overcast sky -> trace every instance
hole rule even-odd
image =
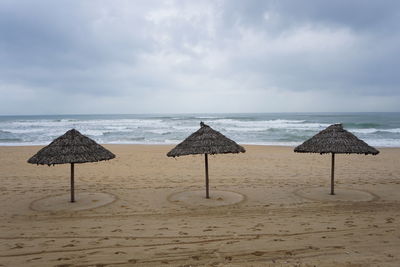
[[[106,1],[64,0],[0,0],[0,114],[63,114],[235,112],[305,112],[356,111],[400,111],[400,1],[337,0],[333,1],[315,0],[293,1],[243,0],[145,1],[118,0]]]

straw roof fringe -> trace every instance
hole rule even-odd
[[[333,124],[320,132],[300,145],[295,148],[293,152],[308,153],[318,153],[322,154],[326,153],[359,154],[370,154],[375,155],[379,153],[379,151],[373,147],[369,146],[368,144],[361,140],[351,133],[343,129],[342,124]]]
[[[232,140],[228,138],[219,132],[213,129],[209,126],[201,122],[200,124],[201,128],[197,131],[192,134],[179,144],[166,155],[169,157],[175,157],[187,155],[198,154],[215,154],[236,153],[245,152],[245,149]]]
[[[61,136],[57,138],[47,146],[38,151],[37,153],[28,160],[28,163],[44,165],[51,165],[69,163],[75,163],[96,162],[115,158],[114,154],[102,146],[98,144],[93,140],[83,135],[78,131],[74,129],[71,129]]]

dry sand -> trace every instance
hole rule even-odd
[[[118,156],[112,161],[76,165],[76,203],[68,203],[69,183],[69,165],[59,165],[52,167],[31,165],[26,162],[40,147],[0,147],[0,266],[245,266],[400,266],[400,149],[383,148],[378,156],[340,155],[336,156],[336,196],[329,196],[330,155],[296,154],[291,147],[246,146],[246,154],[209,156],[211,200],[204,200],[204,158],[200,156],[189,156],[172,159],[165,156],[172,146],[108,145],[109,149]]]

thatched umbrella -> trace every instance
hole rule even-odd
[[[323,154],[328,153],[332,153],[331,180],[331,195],[334,195],[334,172],[335,154],[362,154],[369,155],[367,154],[377,155],[379,151],[358,138],[351,133],[343,129],[342,124],[333,124],[320,132],[300,145],[295,148],[293,152],[308,153],[318,153]]]
[[[115,155],[91,139],[83,135],[78,131],[74,129],[71,129],[61,136],[57,138],[48,145],[40,150],[28,160],[28,163],[44,165],[52,165],[70,163],[71,165],[71,202],[75,202],[74,191],[74,164],[77,163],[96,162],[104,160],[109,160],[115,158]]]
[[[219,132],[214,130],[209,126],[201,122],[200,125],[200,129],[192,134],[179,144],[166,155],[169,157],[177,157],[186,155],[205,154],[205,167],[206,189],[206,198],[209,198],[209,187],[208,164],[208,154],[217,154],[236,153],[245,152],[245,149],[232,140],[228,138]]]

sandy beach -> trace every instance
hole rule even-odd
[[[245,146],[247,153],[209,156],[211,200],[204,199],[204,158],[200,156],[169,158],[165,154],[174,146],[132,145],[106,145],[118,158],[109,161],[75,165],[76,203],[69,203],[69,165],[39,166],[26,163],[27,159],[37,152],[41,147],[0,147],[0,266],[299,266],[400,266],[400,148],[381,148],[378,156],[353,155],[336,155],[336,196],[329,196],[330,176],[330,155],[293,153],[293,147]]]

